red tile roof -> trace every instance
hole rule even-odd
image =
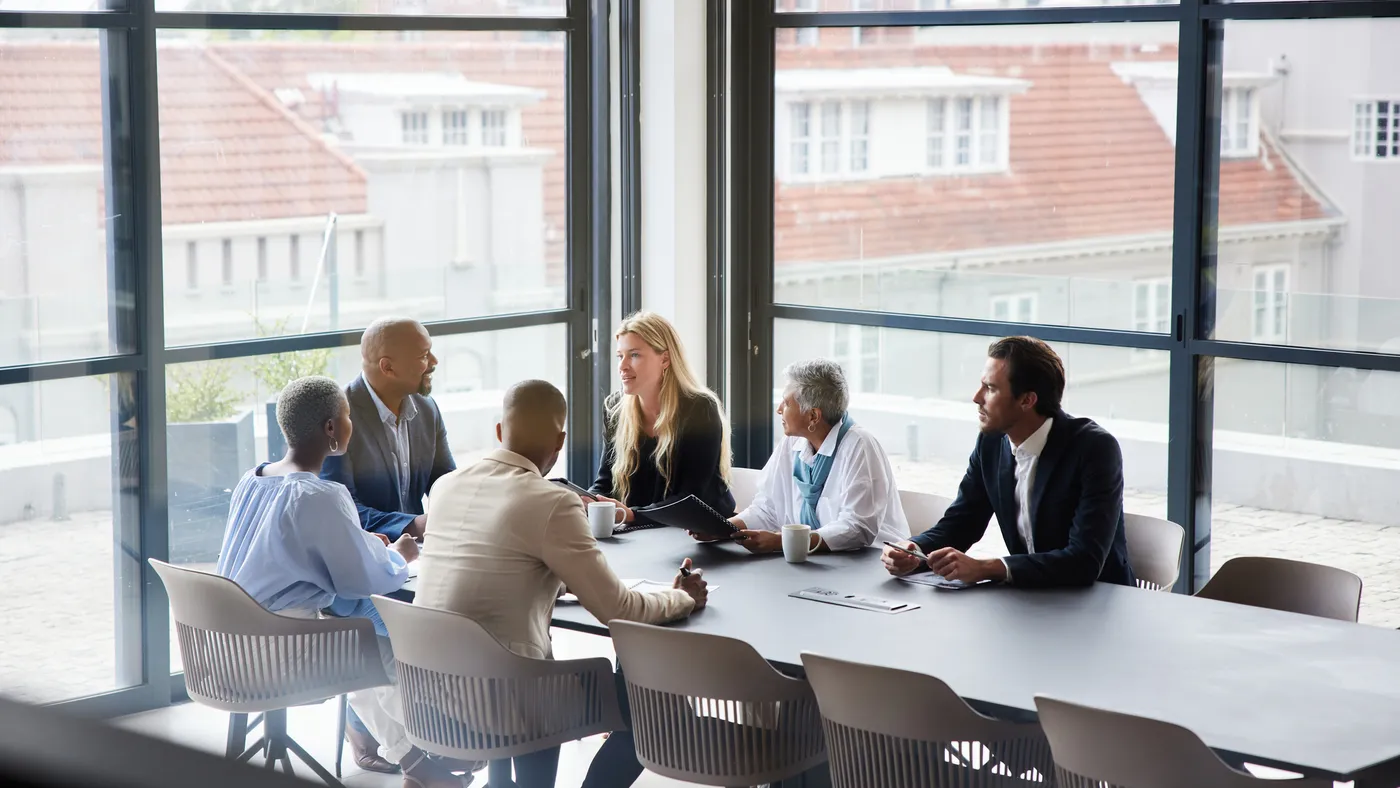
[[[333,110],[306,78],[312,73],[461,73],[468,80],[533,88],[545,91],[545,98],[522,109],[521,121],[524,145],[554,151],[544,168],[544,209],[547,226],[546,258],[553,273],[562,276],[566,242],[566,120],[564,47],[560,38],[558,43],[526,43],[489,33],[469,33],[422,42],[377,41],[308,43],[297,41],[241,42],[216,45],[215,51],[267,91],[290,87],[300,88],[307,101],[297,112],[311,125],[319,128]]]
[[[778,264],[865,259],[1056,242],[1169,231],[1172,226],[1175,147],[1135,89],[1112,72],[1111,63],[1133,60],[1176,60],[1174,46],[1146,54],[1124,45],[966,46],[907,45],[867,48],[779,47],[778,68],[839,69],[946,65],[957,73],[1019,78],[1031,82],[1030,90],[1010,98],[1010,167],[1004,174],[889,178],[875,180],[777,184],[775,244]],[[1329,214],[1321,202],[1301,185],[1277,151],[1265,143],[1258,159],[1224,161],[1221,171],[1220,221],[1227,226],[1317,219]]]
[[[161,145],[162,217],[166,224],[304,217],[335,211],[348,214],[365,212],[365,175],[352,161],[323,144],[316,133],[213,52],[193,47],[165,45],[159,49],[159,100]],[[7,42],[0,47],[0,165],[98,163],[102,162],[100,53],[95,42]]]

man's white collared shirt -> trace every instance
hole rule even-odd
[[[1036,431],[1018,446],[1007,436],[1007,443],[1011,447],[1015,466],[1015,498],[1018,506],[1016,526],[1018,532],[1026,546],[1027,553],[1035,553],[1031,500],[1035,475],[1039,458],[1044,449],[1054,421],[1053,417],[1047,419]],[[1010,569],[1007,565],[1007,581],[1011,580]]]
[[[410,468],[410,446],[409,423],[417,416],[418,408],[411,397],[404,397],[398,417],[388,409],[372,386],[366,380],[366,385],[384,425],[387,439],[394,452],[393,460],[397,469],[399,485],[399,512],[410,512],[408,505]]]

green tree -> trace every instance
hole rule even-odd
[[[227,361],[210,361],[169,366],[166,371],[167,398],[167,419],[172,423],[218,421],[234,416],[244,395],[232,385],[234,365]]]
[[[302,377],[328,374],[332,350],[324,349],[288,352],[257,357],[251,360],[250,367],[253,375],[269,395],[278,393],[290,382]],[[269,327],[254,319],[260,337],[285,335],[286,319],[280,320]]]

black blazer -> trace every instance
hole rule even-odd
[[[363,377],[358,375],[346,388],[354,430],[347,450],[341,457],[327,457],[320,475],[324,479],[340,483],[347,487],[357,507],[362,527],[366,530],[385,534],[395,541],[416,515],[423,514],[422,500],[436,480],[456,467],[448,445],[440,410],[432,398],[416,394],[410,396],[417,408],[417,414],[409,423],[410,459],[407,511],[400,511],[399,479],[392,455],[394,449],[386,434],[386,428]]]
[[[1015,496],[1015,461],[1008,441],[1002,433],[980,433],[956,499],[938,523],[913,539],[926,552],[948,546],[965,552],[982,537],[993,513],[997,517],[1009,554],[1005,559],[1014,585],[1032,587],[1087,585],[1097,580],[1123,585],[1137,584],[1128,559],[1123,517],[1123,484],[1121,451],[1115,438],[1088,418],[1074,418],[1062,412],[1056,416],[1037,464],[1030,497],[1036,553],[1029,554],[1016,526],[1018,507]]]
[[[669,485],[652,459],[658,442],[654,438],[643,436],[638,468],[631,474],[629,500],[623,502],[630,507],[667,503],[692,494],[725,517],[735,515],[735,501],[720,472],[723,431],[723,423],[717,404],[705,396],[683,397],[678,415],[679,436],[672,455],[672,476]],[[613,440],[615,425],[611,417],[605,417],[605,445],[598,476],[589,491],[616,499],[611,466],[614,461]],[[620,395],[613,393],[605,405],[611,411]]]

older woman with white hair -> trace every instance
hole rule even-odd
[[[347,399],[340,385],[328,377],[306,377],[290,382],[279,395],[275,414],[289,449],[281,460],[260,465],[246,473],[235,488],[216,572],[233,580],[266,609],[289,617],[314,618],[338,600],[349,604],[345,614],[368,617],[375,622],[381,654],[391,679],[395,674],[392,650],[369,596],[397,591],[409,578],[407,563],[418,557],[418,547],[412,536],[401,536],[391,547],[382,536],[362,530],[354,502],[345,486],[318,477],[327,456],[343,453],[353,431]],[[350,694],[349,702],[383,747],[387,758],[403,768],[405,788],[461,788],[464,780],[411,744],[404,727],[397,688],[391,685]]]
[[[786,437],[778,443],[764,468],[758,491],[750,506],[730,520],[743,531],[735,538],[754,554],[781,551],[781,528],[786,524],[810,525],[813,552],[856,550],[884,540],[901,542],[907,540],[908,528],[888,458],[874,435],[854,423],[848,412],[849,396],[845,376],[839,364],[820,359],[790,365],[785,372],[787,382],[778,411]]]

